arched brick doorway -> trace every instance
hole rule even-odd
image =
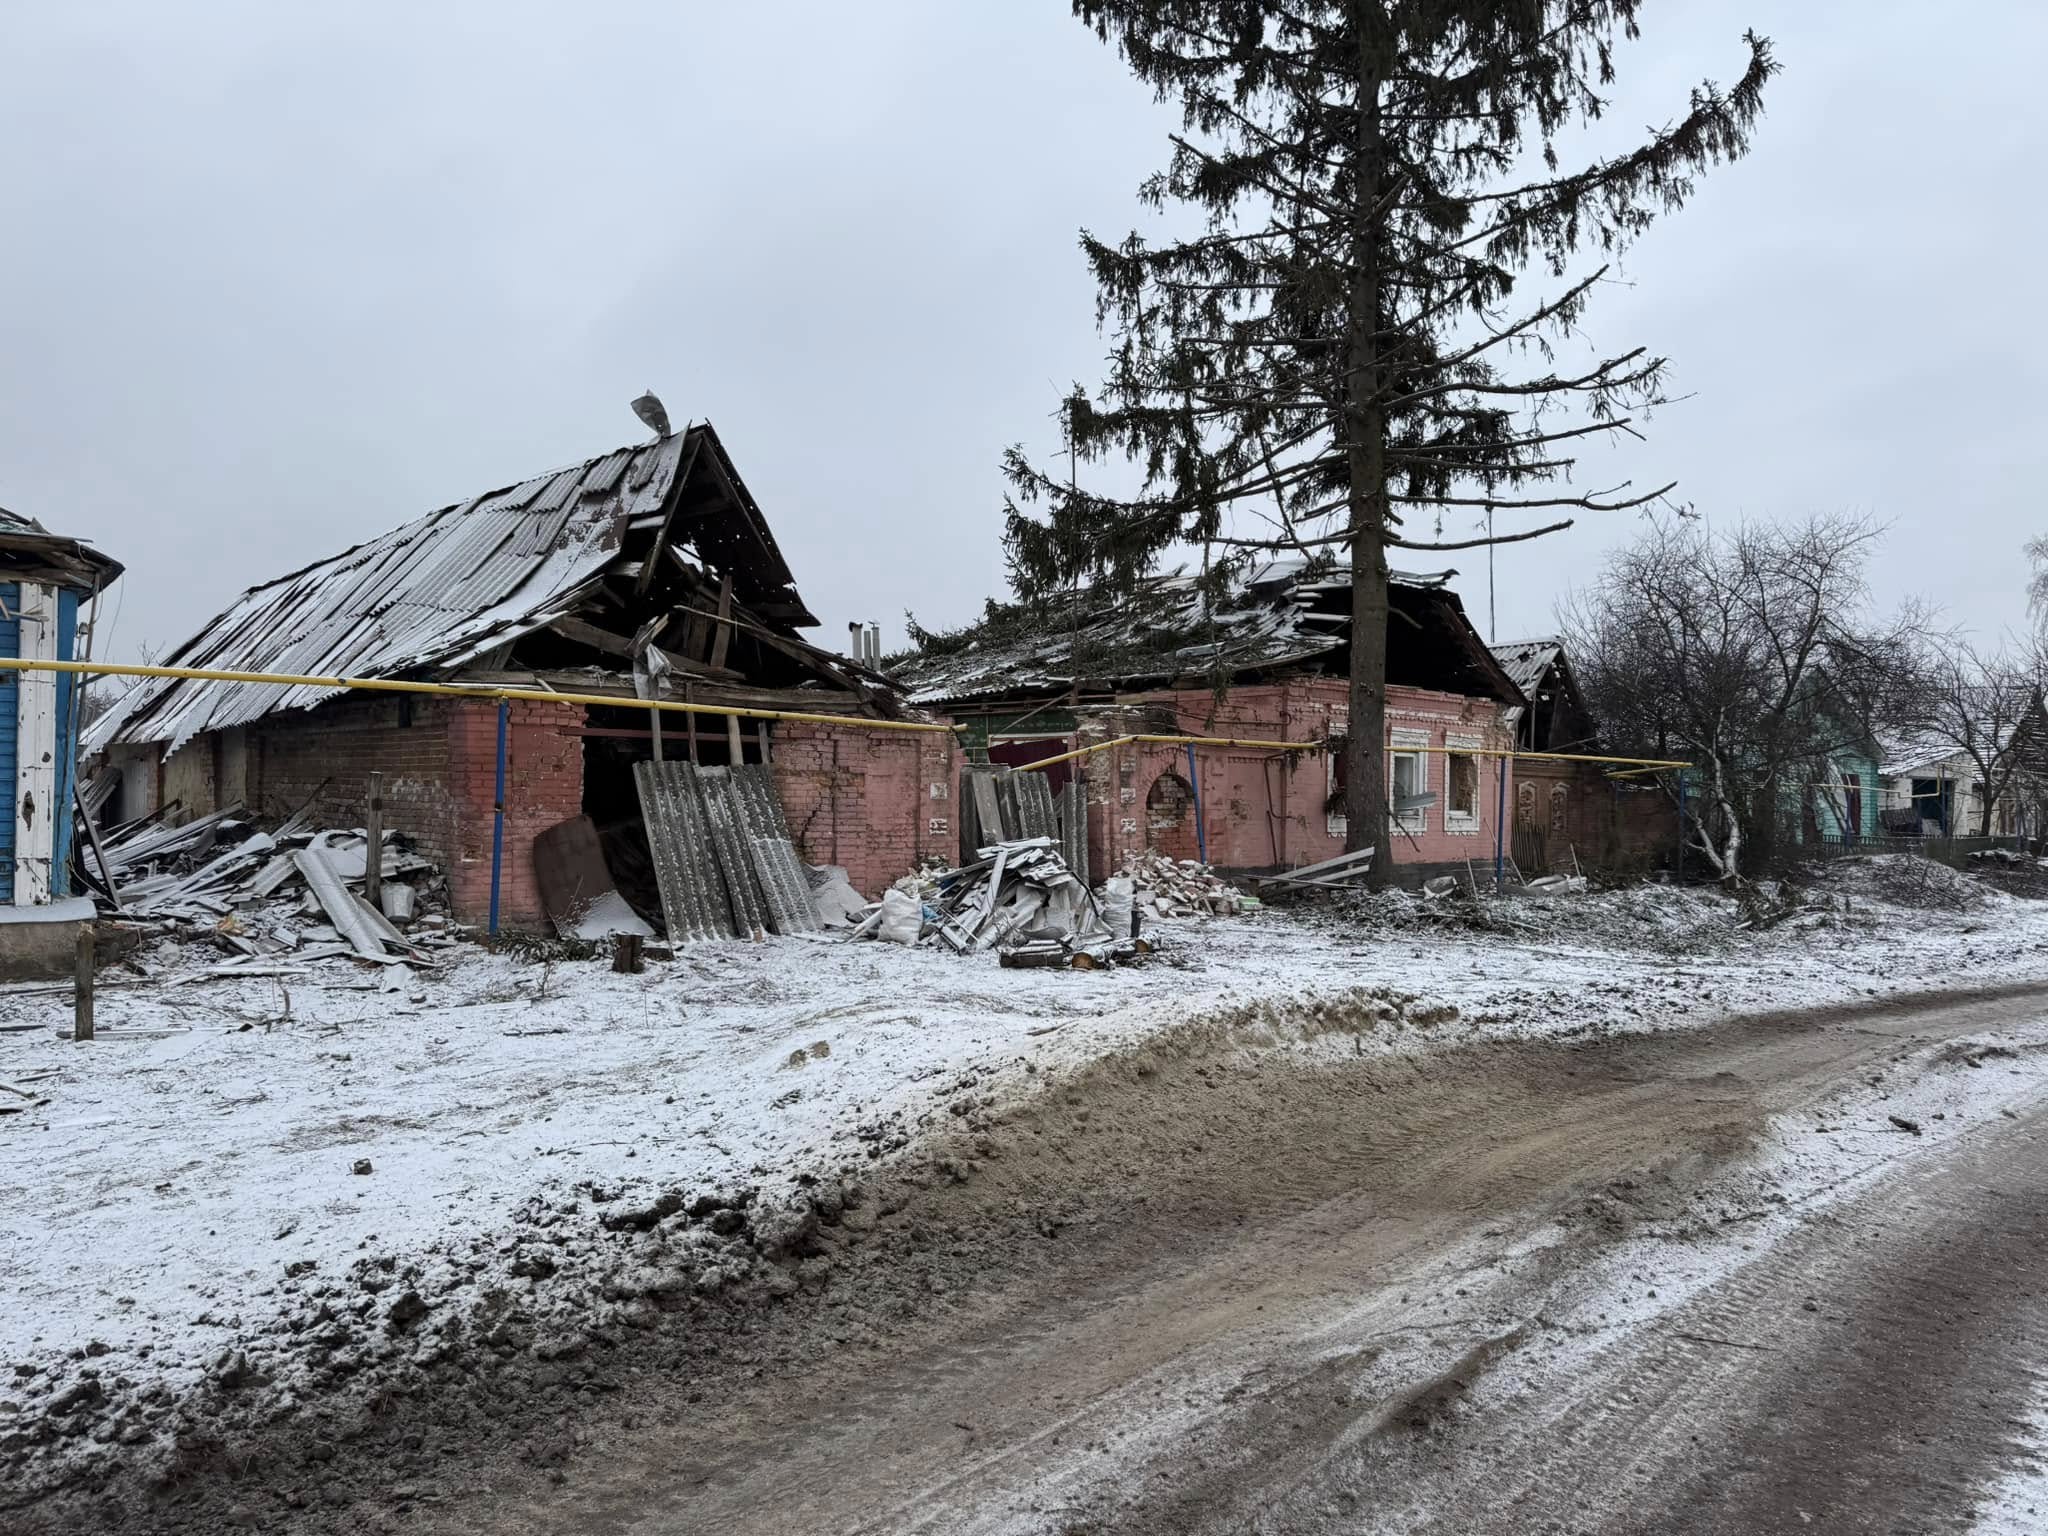
[[[1197,858],[1198,841],[1194,822],[1194,795],[1189,780],[1169,769],[1154,779],[1146,794],[1146,840],[1149,848],[1176,859]]]

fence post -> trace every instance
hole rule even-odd
[[[364,870],[366,900],[378,911],[382,912],[381,891],[382,810],[382,772],[370,771],[367,775],[367,789],[365,822],[366,842]]]
[[[91,1041],[94,1037],[94,1011],[95,933],[91,922],[81,924],[76,946],[74,985],[74,1042]]]

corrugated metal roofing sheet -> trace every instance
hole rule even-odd
[[[315,565],[246,592],[238,602],[165,660],[167,665],[300,675],[391,676],[456,666],[562,615],[616,556],[629,518],[666,503],[688,440],[706,428],[695,428],[443,508]],[[312,706],[333,692],[322,688],[149,679],[134,689],[92,728],[91,747],[115,740],[163,743],[169,751],[200,733],[249,723],[277,710]]]
[[[1491,647],[1493,654],[1518,688],[1525,694],[1533,698],[1546,672],[1557,661],[1562,651],[1561,642],[1555,638],[1499,643]]]

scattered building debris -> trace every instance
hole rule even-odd
[[[1151,945],[1123,937],[1109,919],[1105,906],[1069,868],[1052,836],[1001,842],[979,849],[975,862],[933,875],[907,877],[889,890],[848,936],[911,944],[936,942],[962,955],[994,948],[1002,965],[1097,967],[1151,952]]]
[[[166,935],[197,938],[230,958],[180,979],[303,974],[302,963],[346,955],[381,964],[428,962],[427,948],[446,943],[445,888],[438,869],[397,832],[382,833],[375,903],[368,898],[368,839],[361,830],[309,829],[302,813],[269,832],[259,831],[234,806],[173,828],[151,816],[103,839],[103,870],[121,890],[120,918]]]
[[[1288,871],[1284,874],[1266,877],[1258,881],[1261,886],[1337,888],[1361,883],[1370,873],[1376,850],[1372,847],[1345,853]],[[1434,877],[1425,885],[1437,885],[1443,879],[1456,877]]]
[[[1140,910],[1148,909],[1160,917],[1182,917],[1198,915],[1234,915],[1259,905],[1256,899],[1241,892],[1197,860],[1174,859],[1154,851],[1126,853],[1120,874],[1133,883]]]

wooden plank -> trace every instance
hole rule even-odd
[[[722,576],[717,603],[717,626],[713,636],[708,663],[711,668],[720,669],[725,666],[732,629],[732,578],[729,571]]]
[[[629,659],[635,654],[630,638],[617,635],[576,618],[566,616],[553,621],[547,626],[553,632],[607,654]]]
[[[79,817],[83,821],[100,877],[103,882],[110,902],[117,913],[123,910],[119,886],[105,852],[96,822],[74,784],[74,800]]]
[[[382,880],[382,772],[373,770],[367,773],[364,870],[365,891],[374,901],[381,890]]]
[[[1307,865],[1297,867],[1286,872],[1286,878],[1300,878],[1334,871],[1347,866],[1371,860],[1376,850],[1372,847],[1343,854]]]

